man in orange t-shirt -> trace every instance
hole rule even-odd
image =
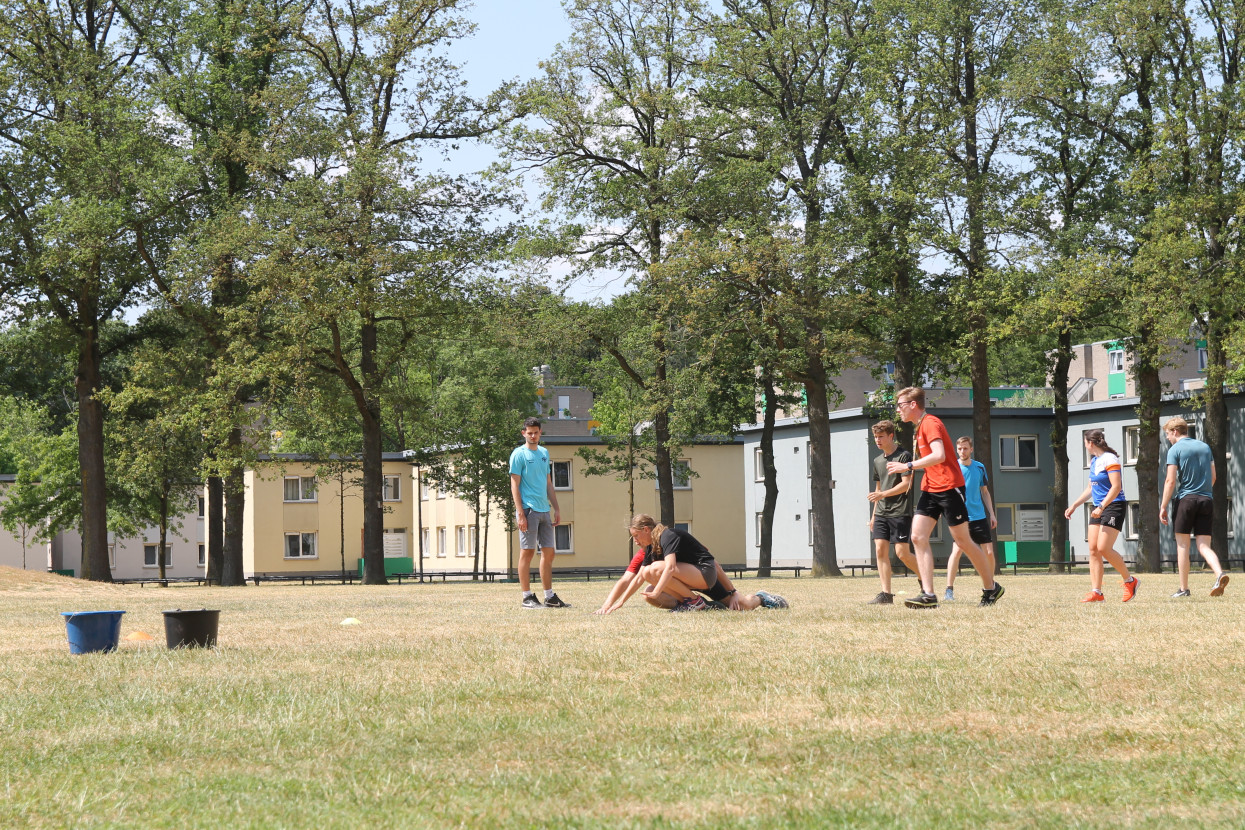
[[[898,412],[902,420],[915,424],[917,460],[909,462],[890,462],[887,471],[898,473],[920,469],[924,471],[920,497],[914,512],[911,535],[921,586],[921,594],[904,602],[909,608],[937,608],[938,600],[933,591],[934,562],[930,536],[940,516],[945,514],[952,537],[968,557],[983,580],[982,606],[993,605],[1003,594],[1004,588],[995,582],[984,551],[971,538],[968,526],[968,513],[963,490],[965,483],[956,456],[949,450],[954,446],[942,420],[925,412],[924,389],[917,387],[907,387],[896,394]]]

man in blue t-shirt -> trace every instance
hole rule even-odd
[[[518,573],[523,598],[522,607],[531,609],[542,608],[569,608],[552,590],[552,568],[555,552],[555,528],[561,518],[551,473],[551,464],[548,451],[539,445],[542,429],[540,420],[531,416],[524,423],[522,433],[525,443],[511,452],[509,468],[512,498],[515,504],[517,522],[520,533],[520,550]],[[530,566],[537,547],[541,549],[540,574],[545,596],[543,605],[530,589]]]
[[[993,540],[993,531],[997,526],[997,520],[988,487],[988,474],[983,464],[973,458],[974,445],[971,437],[963,436],[956,441],[956,449],[960,468],[965,480],[964,497],[968,512],[968,527],[970,538],[980,546],[985,553],[991,573],[997,568]],[[954,583],[963,550],[954,543],[947,565],[947,584],[944,601],[954,601]]]
[[[1164,525],[1169,524],[1168,507],[1175,495],[1173,514],[1171,518],[1177,547],[1180,588],[1172,597],[1177,598],[1190,596],[1188,580],[1190,565],[1190,534],[1195,537],[1199,553],[1216,574],[1216,580],[1210,592],[1211,596],[1221,596],[1230,578],[1222,568],[1218,557],[1211,547],[1211,537],[1213,530],[1213,487],[1216,475],[1212,452],[1207,444],[1188,436],[1188,424],[1181,416],[1170,418],[1163,426],[1170,445],[1167,454],[1166,467],[1167,471],[1159,518]]]

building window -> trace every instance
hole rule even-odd
[[[421,476],[420,486],[421,500],[425,501],[429,500],[430,488],[427,479]]]
[[[805,444],[806,472],[806,477],[810,479],[812,478],[811,460],[811,440]],[[797,450],[798,452],[798,445]]]
[[[437,551],[436,555],[439,557],[445,557],[447,554],[447,546],[446,527],[437,527]]]
[[[806,515],[807,521],[807,529],[808,545],[811,546],[814,544],[813,532],[815,511],[809,510]],[[797,513],[797,519],[799,518]]]
[[[478,527],[473,525],[468,527],[468,550],[469,554],[474,554],[478,546]]]
[[[995,511],[997,522],[997,526],[995,534],[998,541],[1012,540],[1014,536],[1014,514],[1015,506],[1011,504],[995,504]]]
[[[758,447],[754,449],[754,481],[762,483],[765,479],[765,474],[762,448]]]
[[[1234,538],[1234,515],[1233,502],[1230,498],[1227,503],[1226,513],[1227,531],[1227,538]]]
[[[109,561],[111,570],[116,568],[115,547],[116,547],[115,543],[108,544]]]
[[[206,545],[201,543],[197,545],[198,551],[198,567],[205,567],[206,563]]]
[[[1139,424],[1136,426],[1126,426],[1124,429],[1124,456],[1123,463],[1136,465],[1139,453],[1141,436]]]
[[[1139,502],[1133,501],[1127,503],[1124,535],[1127,540],[1135,540],[1139,539],[1140,522],[1139,509]]]
[[[467,552],[466,533],[466,526],[456,526],[456,556],[461,557],[466,556]]]
[[[158,567],[157,554],[159,544],[144,544],[144,567]],[[171,556],[171,546],[166,544],[164,548],[165,568],[172,567]]]
[[[400,489],[400,476],[396,475],[386,475],[383,479],[383,493],[382,497],[383,501],[396,502],[401,500]]]
[[[686,522],[676,522],[673,527],[677,530],[690,533],[690,523]]]
[[[287,476],[284,480],[284,502],[316,502],[316,495],[315,477],[311,476]]]
[[[1207,370],[1208,362],[1208,349],[1205,347],[1197,347],[1197,367],[1199,372],[1204,372]]]
[[[206,514],[205,509],[205,499],[201,494],[197,499],[197,514],[198,518],[204,518]]]
[[[999,444],[1000,450],[1000,469],[1007,470],[1038,470],[1037,456],[1038,442],[1038,436],[1010,435],[1000,436]]]
[[[436,497],[439,499],[445,499],[448,494],[448,488],[445,482],[438,482],[436,490]]]
[[[691,475],[690,462],[686,459],[680,459],[672,462],[672,473],[673,489],[678,490],[682,490],[691,489]],[[655,481],[655,489],[659,489],[660,485],[658,481]]]
[[[1124,371],[1124,350],[1109,350],[1108,355],[1109,372],[1118,373]]]
[[[317,532],[286,532],[285,537],[286,546],[285,559],[294,559],[317,558]]]
[[[561,524],[554,527],[555,535],[555,553],[569,554],[573,553],[573,526],[570,524]]]
[[[572,490],[571,465],[571,461],[552,461],[552,477],[555,490]]]
[[[431,533],[429,528],[421,528],[421,545],[420,554],[421,558],[430,552]]]
[[[560,395],[557,398],[558,402],[557,419],[563,419],[570,418],[570,395]]]
[[[761,543],[763,520],[763,513],[757,512],[755,515],[755,536],[754,547],[760,547]]]

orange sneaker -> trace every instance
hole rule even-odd
[[[1081,602],[1085,603],[1092,602],[1102,602],[1106,600],[1103,594],[1097,591],[1092,590],[1085,595]]]
[[[1134,575],[1127,581],[1123,582],[1123,595],[1122,602],[1128,602],[1135,597],[1139,585],[1139,581]]]

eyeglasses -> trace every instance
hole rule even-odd
[[[901,401],[897,402],[896,406],[901,409],[908,405],[914,405],[915,401],[910,400],[906,401]]]

